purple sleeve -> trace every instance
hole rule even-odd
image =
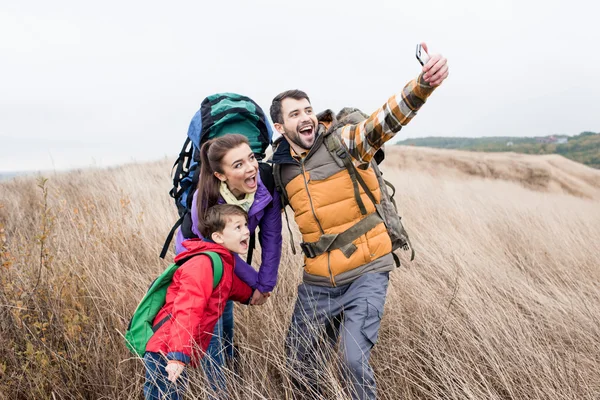
[[[255,288],[264,293],[271,292],[277,283],[277,279],[282,250],[282,223],[281,206],[279,194],[274,190],[272,203],[266,208],[263,216],[259,223],[260,230],[259,232],[261,247],[263,248],[262,255],[262,261],[258,275],[258,283]]]
[[[258,274],[251,265],[247,264],[238,254],[235,254],[235,267],[234,272],[237,276],[239,278],[253,289],[257,289]]]

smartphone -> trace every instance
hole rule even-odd
[[[421,44],[417,44],[416,49],[416,57],[419,62],[423,66],[428,62],[430,58],[426,51],[422,48]]]

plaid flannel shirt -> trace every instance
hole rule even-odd
[[[348,125],[341,127],[341,135],[352,157],[360,163],[369,162],[380,147],[387,141],[394,137],[415,115],[435,88],[424,81],[421,74],[415,79],[409,82],[400,93],[393,96],[379,109],[367,119],[355,125]]]

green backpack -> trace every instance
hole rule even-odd
[[[173,275],[179,267],[192,258],[198,255],[205,255],[210,258],[213,271],[213,290],[220,283],[223,273],[223,264],[220,256],[216,252],[208,251],[197,253],[189,257],[172,264],[151,284],[149,289],[137,307],[131,319],[125,335],[125,340],[127,348],[136,356],[143,357],[146,350],[146,345],[156,330],[171,318],[171,314],[168,315],[153,327],[153,323],[156,316],[165,303],[167,290],[172,281]]]

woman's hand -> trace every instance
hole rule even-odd
[[[165,368],[165,370],[168,374],[168,380],[171,382],[175,383],[177,379],[185,369],[185,364],[184,364],[179,361],[174,360],[170,360]]]
[[[250,305],[263,305],[267,300],[269,296],[270,298],[270,293],[262,293],[257,289],[255,289],[250,302]]]

